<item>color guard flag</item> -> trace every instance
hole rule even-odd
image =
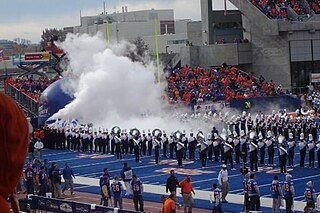
[[[0,50],[0,62],[4,60],[3,51],[4,50]]]

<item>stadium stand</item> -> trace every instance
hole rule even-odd
[[[267,0],[253,0],[250,2],[254,5],[266,15],[270,18],[273,19],[284,19],[288,18],[288,16],[287,12],[290,7],[297,15],[301,15],[306,16],[310,15],[311,13],[309,6],[304,4],[300,1],[296,0],[288,0],[290,1],[284,0],[279,0],[275,1]],[[316,6],[312,5],[312,8],[317,8]]]
[[[276,87],[272,79],[270,82],[265,81],[264,77],[262,76],[258,79],[254,78],[253,74],[247,74],[234,67],[228,67],[225,65],[220,66],[222,67],[216,68],[203,69],[199,67],[192,68],[187,66],[172,71],[167,75],[168,87],[168,97],[171,102],[181,102],[187,104],[191,104],[224,100],[228,101],[236,99],[282,95],[283,93],[281,86]]]
[[[5,80],[5,84],[6,86],[9,84],[14,87],[16,88],[22,93],[37,101],[38,103],[42,92],[52,83],[58,79],[58,77],[53,78],[55,79],[50,79],[46,77],[41,77],[37,79],[34,79],[33,76],[28,77],[27,75],[27,77],[19,78],[13,79],[15,78],[9,77]]]

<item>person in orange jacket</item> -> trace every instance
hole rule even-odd
[[[4,148],[1,150],[2,154],[0,154],[0,162],[4,162],[0,166],[0,174],[7,174],[0,176],[0,208],[2,213],[10,213],[10,207],[6,201],[9,196],[11,203],[12,212],[17,213],[19,212],[18,207],[13,196],[14,190],[21,176],[23,169],[24,162],[26,158],[28,142],[29,132],[29,128],[27,120],[23,112],[13,100],[8,96],[0,92],[0,138],[0,146]]]

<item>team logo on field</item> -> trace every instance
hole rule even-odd
[[[105,155],[104,153],[104,155],[100,154],[84,154],[82,153],[77,156],[75,157],[80,158],[84,158],[97,159],[101,159],[113,157],[113,155],[108,155],[110,154]]]
[[[169,159],[167,160],[162,160],[158,163],[161,165],[165,165],[176,166],[178,165],[177,160]],[[192,164],[195,162],[193,161],[183,161],[184,166],[185,165]],[[155,160],[150,160],[149,163],[151,164],[155,164]]]
[[[171,170],[174,170],[176,174],[187,175],[197,175],[208,174],[217,173],[214,171],[208,171],[197,169],[191,169],[175,168],[161,168],[163,169],[155,170],[157,172],[167,173],[169,174]]]

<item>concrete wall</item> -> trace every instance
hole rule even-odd
[[[201,21],[198,21],[194,22],[188,22],[187,27],[188,40],[195,46],[199,46],[203,44],[202,41],[202,25]]]
[[[291,81],[290,60],[289,51],[288,32],[279,32],[279,24],[287,21],[279,20],[272,20],[267,17],[259,10],[247,0],[240,1],[238,0],[230,0],[233,4],[239,8],[243,14],[242,19],[244,31],[244,38],[247,38],[252,44],[252,63],[249,67],[249,70],[254,72],[256,76],[263,75],[267,79],[272,79],[276,82],[284,87],[291,87]]]
[[[233,4],[245,15],[248,20],[249,18],[252,24],[252,25],[261,27],[262,28],[262,32],[267,35],[279,35],[278,25],[277,24],[277,20],[272,20],[270,19],[266,16],[248,0],[228,0]]]
[[[199,46],[183,47],[180,49],[181,61],[181,65],[200,66],[205,66],[203,67],[212,66],[218,66],[225,62],[229,65],[236,65],[252,63],[252,59],[251,44],[249,43],[244,43],[240,44],[225,44],[217,45]]]

